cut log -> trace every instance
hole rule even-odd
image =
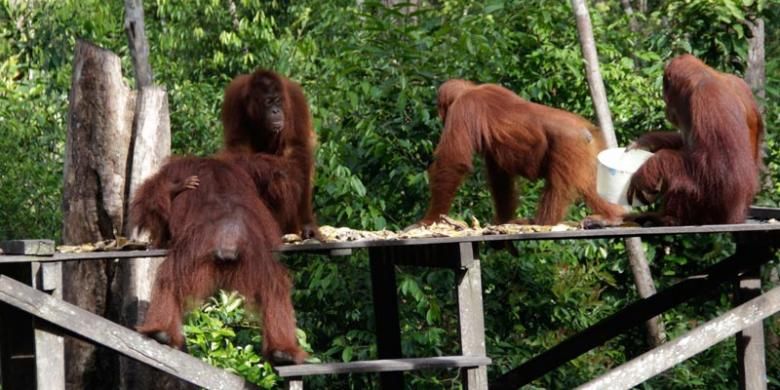
[[[120,58],[111,52],[79,39],[75,50],[71,90],[69,98],[68,127],[64,171],[63,206],[63,243],[68,244],[79,244],[110,239],[123,230],[124,222],[125,180],[135,101],[135,95],[123,82]],[[111,288],[115,267],[111,261],[65,262],[63,269],[64,284],[63,293],[66,300],[80,307],[109,318]],[[66,342],[67,370],[68,385],[72,388],[87,388],[91,386],[114,388],[116,383],[96,378],[116,370],[116,359],[110,355],[98,357],[93,346],[68,338]]]

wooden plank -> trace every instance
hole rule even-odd
[[[373,302],[377,342],[377,349],[378,357],[384,359],[402,358],[397,288],[396,281],[395,265],[389,255],[381,249],[370,249],[369,255]],[[380,377],[381,388],[387,390],[404,388],[403,374],[399,372],[381,372]]]
[[[0,255],[0,264],[13,263],[36,262],[57,262],[68,261],[91,260],[120,259],[158,257],[163,257],[167,255],[167,250],[159,249],[151,250],[114,251],[102,251],[79,253],[56,253],[51,256],[8,255]]]
[[[743,329],[761,321],[765,318],[780,310],[780,286],[763,294],[692,330],[671,342],[667,343],[636,358],[624,364],[604,375],[579,387],[583,390],[598,389],[628,389],[635,386],[705,350],[728,337]],[[761,380],[766,381],[765,375]]]
[[[427,238],[396,240],[374,240],[343,242],[297,244],[286,244],[276,250],[282,253],[307,252],[320,252],[329,253],[334,250],[339,250],[384,247],[412,247],[422,245],[436,246],[444,244],[457,244],[463,242],[476,242],[581,239],[599,239],[658,236],[682,234],[759,232],[775,232],[780,236],[780,223],[753,222],[742,224],[638,228],[614,228],[595,230],[580,230],[561,232],[544,232],[503,235],[497,235]],[[158,249],[133,251],[113,251],[78,253],[56,253],[52,256],[42,257],[23,255],[0,255],[0,263],[89,260],[108,259],[118,259],[144,257],[166,257],[167,250]],[[347,254],[344,250],[338,254]],[[779,213],[780,209],[772,209]]]
[[[780,208],[774,208],[751,206],[749,212],[749,216],[754,219],[760,220],[779,219],[780,221]]]
[[[736,254],[704,270],[701,274],[682,281],[650,297],[638,300],[619,311],[504,374],[489,385],[491,389],[517,389],[563,364],[598,346],[638,324],[664,312],[696,296],[715,291],[718,285],[726,281],[734,280],[739,273],[756,267],[772,259],[772,253],[766,247],[755,247],[739,246]]]
[[[239,377],[224,370],[219,369],[185,353],[160,344],[149,338],[68,303],[37,291],[4,275],[0,275],[0,300],[34,315],[98,344],[103,345],[120,353],[187,381],[195,385],[211,389],[256,389],[256,387]]]
[[[277,249],[278,252],[286,253],[301,252],[312,252],[336,249],[386,247],[396,247],[426,245],[454,244],[462,242],[520,241],[541,240],[588,239],[598,239],[657,236],[689,234],[735,233],[742,232],[776,232],[780,235],[780,223],[754,222],[749,223],[716,225],[634,228],[625,227],[590,230],[579,230],[560,232],[542,232],[515,234],[454,237],[423,238],[395,240],[373,240],[341,242],[298,244],[288,244]]]
[[[30,255],[49,256],[55,254],[55,245],[53,240],[10,240],[8,241],[0,241],[0,253],[8,255]]]
[[[481,274],[481,267],[479,259],[474,255],[479,251],[469,243],[460,243],[459,248],[459,260],[464,268],[457,272],[458,281],[457,288],[459,329],[462,354],[468,356],[486,356],[484,317],[482,297]],[[477,389],[488,390],[487,369],[485,365],[478,366],[463,369],[464,383],[464,389],[473,390]]]
[[[419,370],[456,368],[484,366],[491,364],[491,359],[484,356],[479,357],[471,356],[442,356],[440,357],[396,359],[387,359],[360,361],[345,363],[330,363],[283,366],[275,368],[279,376],[284,378],[331,374],[386,372],[395,372]]]
[[[765,353],[765,343],[763,323],[759,321],[751,326],[746,327],[736,335],[737,353],[740,389],[753,390],[762,390],[767,389]],[[740,304],[761,295],[761,275],[760,268],[755,268],[741,275],[736,285],[736,292],[734,296],[734,304]]]
[[[66,386],[65,359],[65,351],[64,338],[58,330],[45,321],[36,318],[33,320],[35,343],[36,377],[38,389],[64,390]],[[33,287],[39,290],[49,292],[52,297],[62,300],[62,263],[33,263],[32,267],[33,281]]]

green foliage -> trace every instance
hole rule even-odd
[[[154,0],[144,4],[155,81],[169,92],[174,152],[206,155],[221,146],[219,115],[223,88],[234,75],[261,67],[272,68],[301,83],[310,102],[319,141],[315,198],[318,220],[324,224],[371,229],[400,229],[418,220],[428,202],[426,169],[442,128],[434,106],[437,86],[451,77],[503,84],[527,99],[594,117],[570,4],[546,0],[425,1],[411,13],[385,7],[378,1]],[[125,75],[132,75],[124,32],[121,2],[61,0],[38,1],[19,6],[0,0],[0,150],[0,238],[58,237],[60,221],[59,205],[72,51],[77,37],[89,39],[122,55]],[[780,14],[776,0],[652,0],[649,12],[633,14],[640,29],[633,31],[618,1],[589,2],[602,71],[619,142],[623,145],[648,130],[670,129],[663,112],[661,77],[664,61],[681,52],[692,52],[722,71],[744,74],[747,49],[745,23],[760,15],[766,20],[767,51],[766,120],[766,184],[757,202],[777,206],[780,202],[780,145],[774,129],[780,121],[780,42],[775,41]],[[488,354],[495,360],[488,375],[497,376],[637,299],[622,242],[602,241],[518,243],[522,256],[514,259],[502,251],[485,250],[481,252]],[[366,253],[358,253],[347,258],[321,259],[313,255],[284,258],[295,278],[294,300],[299,327],[305,330],[315,357],[328,362],[376,358],[374,319]],[[398,268],[404,356],[422,356],[459,353],[451,271]],[[193,312],[186,327],[190,352],[268,387],[277,379],[259,359],[259,334],[235,296],[222,294],[201,310]],[[659,290],[733,252],[729,237],[656,238],[645,243]],[[537,388],[571,388],[634,357],[646,349],[641,326],[532,383]],[[734,343],[723,343],[645,384],[642,388],[736,388],[736,364]],[[730,307],[727,288],[663,314],[669,334],[675,337]],[[459,191],[451,215],[488,221],[493,214],[480,159],[475,160],[475,171]],[[306,381],[316,388],[374,388],[371,375],[316,377]],[[457,372],[422,372],[408,379],[413,388],[459,388]],[[542,184],[521,180],[519,215],[533,216]],[[769,353],[770,383],[780,383],[780,357]],[[577,221],[589,212],[578,204],[567,217]]]
[[[261,331],[257,324],[259,319],[246,312],[243,298],[235,292],[221,291],[199,308],[190,312],[184,324],[187,352],[213,365],[235,373],[265,389],[273,389],[280,380],[269,363],[263,360],[260,351],[262,343]],[[311,351],[304,332],[298,329],[297,337],[300,344],[304,350]]]

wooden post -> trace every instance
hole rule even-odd
[[[776,312],[780,311],[780,286],[749,301],[710,321],[692,330],[673,341],[665,344],[644,354],[596,379],[580,387],[581,390],[612,389],[630,389],[683,361],[703,351],[737,332],[741,329],[745,329],[755,324],[761,324],[763,319]],[[766,378],[765,374],[757,377],[756,381],[763,380],[764,385],[760,388],[766,388]]]
[[[64,338],[59,330],[44,321],[33,319],[34,328],[37,389],[63,390],[66,388],[65,365],[65,351]],[[33,286],[38,290],[48,293],[54,298],[62,299],[62,262],[51,262],[47,263],[32,263]]]
[[[478,247],[470,242],[459,243],[459,254],[461,266],[461,270],[456,270],[458,282],[457,290],[461,344],[461,348],[463,356],[486,356],[484,317],[482,298],[481,273],[480,260],[474,255],[478,253]],[[487,370],[485,366],[466,368],[461,370],[464,380],[464,390],[488,389]]]
[[[759,321],[745,328],[736,334],[737,353],[740,389],[755,390],[763,390],[767,388],[766,364],[765,359],[765,344],[763,323]],[[760,267],[742,274],[736,284],[736,292],[734,297],[735,305],[741,304],[761,295],[761,277]]]
[[[123,83],[120,58],[111,52],[79,39],[76,45],[71,88],[69,97],[68,130],[65,156],[63,200],[63,244],[79,244],[113,238],[124,229],[125,180],[136,95]],[[66,263],[63,268],[63,295],[65,300],[105,317],[116,317],[111,311],[111,290],[116,268],[111,260],[99,261],[76,261]],[[75,388],[86,388],[92,385],[115,389],[117,385],[112,378],[117,368],[117,357],[113,354],[98,356],[95,347],[68,337],[66,344],[68,386]]]
[[[378,358],[383,359],[393,359],[402,357],[400,333],[399,315],[395,265],[390,257],[383,248],[369,248],[369,255],[373,300],[377,338]],[[380,377],[381,388],[385,390],[404,389],[403,372],[381,372]]]

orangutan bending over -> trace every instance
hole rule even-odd
[[[251,308],[260,306],[263,320],[263,355],[276,364],[301,363],[307,355],[297,344],[294,312],[290,296],[292,285],[285,267],[275,259],[272,250],[281,244],[281,232],[272,215],[258,196],[252,178],[239,166],[228,161],[212,158],[183,157],[174,159],[165,164],[158,173],[146,180],[136,192],[130,210],[133,227],[149,230],[155,246],[169,248],[168,256],[158,269],[149,309],[144,322],[137,330],[162,342],[181,347],[185,343],[181,327],[183,314],[189,306],[210,296],[219,288],[235,290],[244,296]]]
[[[482,154],[486,163],[489,184],[495,207],[494,224],[513,222],[549,225],[556,224],[564,218],[571,203],[581,196],[593,211],[608,220],[618,219],[624,212],[622,207],[603,200],[596,194],[596,154],[605,148],[604,137],[598,128],[578,115],[524,100],[506,88],[493,84],[477,85],[469,81],[455,79],[445,82],[438,90],[438,112],[445,125],[434,155],[435,159],[428,171],[430,183],[431,199],[428,210],[420,224],[428,224],[438,221],[441,215],[448,213],[457,190],[472,167],[472,159],[475,152]],[[533,180],[543,178],[547,181],[534,220],[515,220],[517,197],[514,180],[517,175]]]
[[[251,74],[239,75],[226,87],[222,109],[222,120],[224,131],[224,150],[222,154],[244,155],[244,162],[249,162],[247,155],[260,154],[268,157],[255,160],[265,165],[275,165],[273,169],[276,174],[260,188],[260,195],[272,210],[283,232],[299,234],[304,238],[320,237],[312,207],[312,192],[314,169],[314,152],[316,140],[308,104],[301,88],[298,84],[269,70],[260,69]],[[300,188],[299,192],[281,197],[272,195],[283,193],[289,187]]]
[[[660,196],[660,212],[625,216],[627,220],[635,220],[643,224],[672,225],[742,223],[758,189],[758,177],[762,161],[760,147],[763,134],[763,124],[757,105],[747,84],[738,77],[716,71],[691,55],[685,54],[672,59],[664,69],[663,90],[667,119],[678,128],[680,132],[657,132],[645,134],[636,141],[634,146],[656,152],[632,177],[628,191],[629,202],[635,197],[644,202]]]

